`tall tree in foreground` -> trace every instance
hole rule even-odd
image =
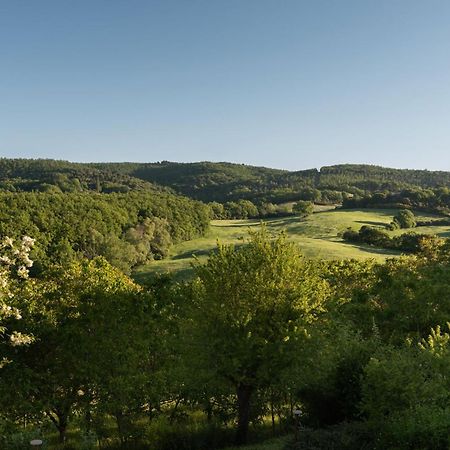
[[[195,350],[203,361],[203,367],[214,372],[215,377],[230,384],[236,391],[238,420],[236,439],[237,445],[244,444],[247,440],[252,398],[257,390],[275,385],[281,378],[283,373],[295,364],[297,350],[308,329],[323,310],[328,291],[328,284],[319,277],[314,267],[302,257],[297,245],[287,242],[284,233],[272,240],[263,227],[259,232],[250,233],[250,239],[239,247],[218,244],[216,253],[211,254],[206,263],[195,267],[198,278],[194,282],[194,302],[195,308],[193,328],[197,344]]]
[[[30,281],[20,292],[23,319],[20,324],[36,338],[31,344],[22,348],[16,354],[13,362],[4,369],[0,385],[0,401],[3,412],[13,418],[33,415],[39,419],[45,414],[54,424],[63,443],[72,413],[84,411],[89,416],[93,409],[116,416],[119,427],[127,413],[140,409],[139,397],[145,392],[149,377],[148,372],[149,342],[153,339],[149,331],[152,315],[152,304],[140,293],[140,288],[118,270],[101,258],[89,261],[76,262],[66,267],[56,267],[46,272],[41,278]]]

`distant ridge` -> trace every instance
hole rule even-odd
[[[11,191],[47,191],[53,189],[64,191],[79,190],[109,192],[127,192],[133,190],[169,190],[203,201],[217,201],[222,202],[240,199],[250,199],[254,201],[272,201],[277,202],[295,200],[300,192],[309,189],[363,195],[380,191],[398,191],[408,189],[423,189],[445,187],[450,187],[450,172],[409,169],[396,169],[373,165],[357,164],[342,164],[297,171],[292,171],[225,162],[205,162],[183,163],[166,161],[151,163],[76,163],[47,159],[11,159],[1,158],[0,163],[0,189]]]

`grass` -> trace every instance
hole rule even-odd
[[[371,258],[382,261],[389,257],[398,256],[398,252],[366,246],[355,245],[343,241],[340,236],[348,227],[358,231],[363,225],[373,226],[383,228],[391,221],[397,210],[389,209],[343,210],[331,210],[319,211],[306,218],[295,216],[265,220],[266,225],[271,232],[275,233],[285,230],[290,240],[298,243],[305,256],[309,258],[334,259],[343,259],[347,258],[364,259]],[[248,229],[254,229],[260,226],[260,220],[221,220],[211,222],[210,230],[205,237],[181,243],[173,247],[169,258],[138,268],[134,275],[137,280],[141,281],[157,273],[173,272],[179,278],[184,278],[189,275],[194,256],[201,261],[206,260],[209,252],[215,248],[217,240],[226,244],[236,243],[248,234]],[[450,237],[450,227],[422,227],[411,230],[420,233],[438,234],[444,237]],[[431,217],[417,214],[420,221]],[[399,230],[389,234],[398,234],[406,231]]]
[[[273,438],[258,444],[253,444],[245,446],[237,447],[228,447],[222,450],[283,450],[288,442],[288,441],[292,439],[292,436],[282,436],[284,437]]]

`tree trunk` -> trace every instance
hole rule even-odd
[[[124,416],[121,410],[114,412],[114,418],[115,416],[119,437],[122,445],[125,444],[126,440],[125,431]]]
[[[46,414],[51,420],[55,426],[58,431],[59,435],[59,442],[64,443],[66,439],[66,433],[69,413],[65,410],[60,409],[56,409]]]
[[[247,443],[248,431],[250,415],[250,403],[252,391],[253,390],[251,386],[242,384],[238,384],[237,389],[238,417],[238,422],[235,441],[236,445],[243,445]]]
[[[58,426],[59,437],[59,441],[60,443],[64,443],[66,439],[66,434],[67,424],[64,422]]]
[[[206,401],[206,405],[205,409],[207,414],[207,422],[211,424],[213,415],[212,417],[213,408],[210,400],[209,399]]]

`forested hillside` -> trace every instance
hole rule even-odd
[[[183,194],[205,201],[225,201],[247,199],[256,202],[266,201],[279,202],[302,199],[327,202],[340,201],[348,194],[361,196],[378,191],[397,191],[418,188],[424,189],[450,185],[450,172],[444,172],[421,170],[395,169],[366,165],[340,165],[297,171],[287,171],[239,164],[206,162],[186,163],[163,162],[143,164],[136,163],[104,164],[96,164],[97,169],[116,171],[123,174],[170,187]]]
[[[127,272],[136,265],[165,257],[173,243],[202,236],[209,226],[209,211],[205,205],[187,198],[167,193],[138,191],[126,194],[114,193],[109,194],[85,193],[56,193],[52,194],[39,192],[0,193],[0,235],[16,238],[26,235],[32,236],[37,242],[31,256],[37,261],[33,270],[38,271],[48,264],[69,262],[84,257],[92,258],[103,255],[109,262]]]
[[[113,170],[106,165],[100,169],[91,164],[76,163],[46,159],[10,159],[0,158],[0,190],[13,191],[36,191],[53,193],[58,192],[70,192],[93,191],[106,193],[117,192],[128,192],[132,190],[161,190],[161,188],[137,178],[132,177],[117,170]]]
[[[209,219],[240,219],[311,214],[313,204],[342,204],[344,208],[413,208],[431,213],[450,214],[450,172],[432,172],[424,170],[403,170],[364,165],[343,165],[293,172],[239,164],[203,162],[193,163],[76,163],[48,160],[0,159],[0,201],[9,204],[8,208],[3,208],[0,223],[0,234],[17,236],[21,233],[31,233],[40,242],[34,252],[41,252],[39,261],[51,260],[56,262],[79,255],[92,257],[101,255],[117,266],[125,270],[153,259],[165,258],[172,244],[204,235]],[[58,226],[64,216],[64,231],[54,233]],[[41,238],[51,230],[51,237]],[[18,207],[18,213],[11,214]]]
[[[0,159],[0,189],[12,191],[57,191],[68,192],[92,190],[99,192],[127,192],[131,190],[152,190],[165,188],[171,188],[177,192],[205,202],[217,201],[222,202],[246,199],[256,204],[263,202],[271,202],[278,203],[302,199],[326,203],[339,202],[350,196],[362,197],[377,192],[399,192],[403,190],[416,190],[445,187],[450,187],[450,172],[419,170],[393,169],[367,165],[339,165],[299,171],[294,172],[239,164],[203,162],[193,163],[178,163],[165,161],[158,163],[73,163],[64,161],[44,160]]]

